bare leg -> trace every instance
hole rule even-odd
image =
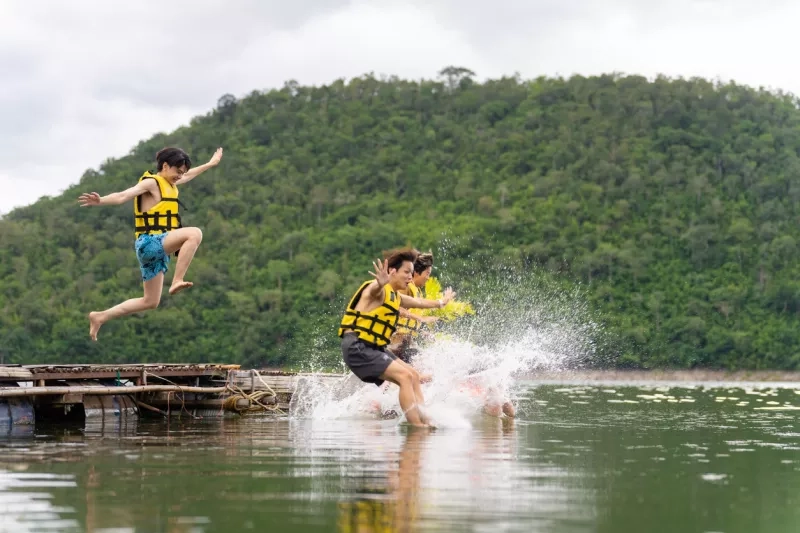
[[[418,372],[410,364],[398,359],[395,361],[408,369],[412,376],[412,384],[416,400],[419,406],[423,406],[425,403],[424,396],[421,389],[421,378]],[[426,425],[429,424],[429,421],[420,408],[418,411],[421,418]]]
[[[171,286],[168,294],[173,295],[184,289],[191,287],[193,284],[184,280],[188,268],[202,240],[202,232],[199,228],[193,227],[188,227],[170,231],[164,239],[163,244],[165,253],[168,255],[180,250]]]
[[[381,376],[381,379],[395,383],[400,387],[399,396],[400,406],[404,413],[408,422],[415,426],[426,427],[427,425],[423,420],[417,407],[420,400],[416,397],[414,383],[416,380],[418,385],[418,377],[415,378],[415,374],[409,371],[409,367],[399,360],[394,360]]]
[[[103,311],[89,313],[90,327],[90,336],[92,340],[97,341],[97,333],[102,325],[112,319],[134,313],[156,308],[159,304],[163,287],[164,274],[160,273],[153,278],[143,283],[144,297],[129,299],[113,307]]]
[[[417,399],[420,403],[424,404],[424,398],[423,394],[421,390],[421,381],[420,374],[409,364],[403,361],[398,359],[397,362],[403,365],[417,378],[413,380],[414,390]]]

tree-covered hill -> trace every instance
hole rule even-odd
[[[597,360],[611,365],[752,368],[797,368],[800,364],[800,260],[797,200],[800,196],[800,112],[794,96],[697,79],[675,80],[613,75],[529,80],[506,78],[477,83],[469,70],[450,67],[435,81],[381,80],[368,76],[314,88],[288,82],[282,89],[221,98],[216,109],[172,133],[156,135],[135,147],[127,157],[107,161],[63,194],[11,212],[0,223],[0,358],[6,362],[215,361],[259,365],[294,364],[316,351],[337,355],[336,326],[341,308],[382,250],[409,243],[436,252],[447,242],[446,266],[437,274],[470,297],[474,270],[501,263],[567,284],[580,283],[605,331]],[[173,298],[165,296],[158,310],[113,321],[102,328],[98,344],[89,341],[87,314],[142,292],[133,246],[132,206],[80,208],[75,200],[82,191],[109,193],[132,185],[165,145],[180,145],[202,164],[218,145],[226,148],[222,164],[182,188],[181,198],[188,206],[183,223],[201,226],[205,237],[187,278],[196,286]]]

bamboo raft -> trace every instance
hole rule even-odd
[[[126,364],[114,365],[76,364],[72,365],[0,365],[0,424],[21,425],[34,424],[37,420],[60,421],[85,420],[92,417],[141,415],[205,417],[238,416],[250,414],[286,415],[297,385],[303,377],[332,385],[344,379],[345,375],[295,373],[271,370],[242,370],[239,365],[211,364]]]

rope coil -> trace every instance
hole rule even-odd
[[[251,377],[257,377],[259,381],[263,384],[266,390],[257,390],[252,389],[249,394],[239,387],[226,381],[226,388],[233,393],[223,401],[223,409],[235,411],[240,414],[263,411],[271,412],[277,414],[285,414],[283,410],[278,407],[278,399],[276,393],[255,369],[250,369]],[[239,400],[245,399],[249,403],[245,406],[238,405]],[[266,398],[272,399],[272,402],[261,403]]]
[[[261,412],[271,412],[275,414],[285,414],[283,410],[278,407],[278,395],[256,370],[250,370],[254,382],[256,377],[263,385],[266,390],[252,390],[248,393],[238,386],[230,382],[231,372],[226,379],[225,389],[231,393],[223,402],[221,410],[230,410],[242,415],[246,413]],[[185,408],[184,393],[181,392],[180,400],[181,404],[181,411],[194,418],[200,418],[193,415]],[[181,386],[167,379],[145,371],[145,375],[165,381],[180,388]],[[240,405],[240,400],[247,400],[247,405]],[[172,397],[172,393],[168,393],[168,402]]]

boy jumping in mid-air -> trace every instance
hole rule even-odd
[[[79,198],[80,206],[118,205],[134,199],[135,237],[134,246],[142,275],[144,292],[143,297],[130,299],[104,311],[89,313],[91,339],[96,341],[99,328],[108,321],[122,316],[155,308],[159,305],[163,287],[164,275],[167,271],[171,254],[175,253],[178,258],[169,294],[173,295],[194,285],[183,278],[202,239],[202,231],[196,227],[183,227],[179,213],[178,186],[187,183],[203,172],[218,164],[222,157],[223,148],[218,148],[208,163],[192,169],[190,157],[180,148],[167,147],[156,153],[157,173],[145,172],[136,185],[126,190],[102,196],[95,192],[82,194]]]

